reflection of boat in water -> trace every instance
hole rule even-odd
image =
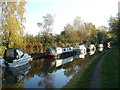
[[[6,50],[4,54],[4,64],[7,66],[12,67],[16,67],[27,64],[31,58],[31,56],[27,55],[29,54],[24,53],[20,50],[16,48],[10,48]],[[3,61],[3,60],[2,59],[2,61]],[[3,62],[2,63],[3,65]]]
[[[49,61],[48,63],[47,61],[48,66],[51,67],[58,67],[69,62],[73,61],[73,57],[74,56],[63,59],[50,60]]]
[[[87,54],[81,53],[78,55],[76,55],[78,59],[79,58],[85,58],[85,55]]]
[[[73,57],[68,57],[70,58],[60,59],[54,61],[56,62],[55,67],[56,67],[60,66],[69,62],[73,61]]]
[[[5,68],[4,75],[3,73],[4,78],[3,76],[3,81],[7,82],[8,83],[16,83],[21,81],[24,75],[26,75],[29,71],[30,67],[31,68],[30,64],[25,64],[27,65],[23,65],[16,68],[10,68],[12,67]]]

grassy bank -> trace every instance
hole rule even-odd
[[[117,48],[113,48],[112,52],[109,53],[104,59],[104,63],[102,65],[102,79],[101,84],[102,88],[118,88],[118,48],[116,47]]]
[[[101,52],[101,53],[93,58],[93,59],[89,61],[87,65],[86,65],[84,69],[80,70],[70,81],[71,82],[67,83],[68,84],[63,87],[64,88],[88,88],[90,79],[91,79],[91,76],[94,68],[96,64],[105,53],[105,52],[109,51],[108,50]]]

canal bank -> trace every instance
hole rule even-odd
[[[116,48],[112,48],[112,52],[109,53],[104,59],[104,64],[103,62],[102,66],[101,70],[102,68],[101,77],[102,77],[101,80],[101,88],[116,88],[120,87],[119,83],[120,85],[119,81],[120,77],[119,78],[120,74],[119,72],[118,74],[119,70],[120,62],[119,64],[120,61],[118,59],[118,47],[114,47]]]
[[[101,77],[100,80],[101,78],[100,82],[98,81],[100,85],[100,88],[117,88],[118,86],[118,65],[117,61],[118,63],[117,59],[118,60],[116,55],[118,54],[117,49],[117,47],[111,49],[112,52],[108,53],[109,52],[110,50],[107,50],[94,57],[94,58],[90,60],[84,68],[85,69],[80,70],[70,81],[71,82],[67,83],[68,84],[63,87],[64,88],[88,88],[90,87],[90,83],[93,75],[96,64],[102,59],[103,59],[104,62],[105,63],[101,63],[101,67],[102,71],[100,77]],[[103,58],[102,58],[107,52],[108,54]],[[112,87],[109,85],[113,84]],[[93,88],[98,88],[94,86]],[[112,79],[113,81],[113,82],[111,81]],[[112,64],[113,62],[113,66]],[[112,75],[114,76],[111,76]]]

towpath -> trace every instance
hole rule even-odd
[[[96,65],[93,71],[93,72],[89,86],[89,88],[101,88],[100,84],[101,80],[100,82],[101,78],[101,66],[103,62],[104,64],[104,58],[105,58],[107,54],[111,52],[111,50],[107,52],[101,57],[101,58]]]

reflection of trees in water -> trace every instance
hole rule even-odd
[[[16,89],[16,88],[20,89],[21,88],[23,90],[25,89],[24,84],[24,80],[21,81],[21,82],[13,84],[8,83],[4,82],[2,82],[2,86],[3,90],[5,89],[3,88],[10,88],[8,89],[12,88]]]
[[[28,73],[30,68],[31,68],[30,64],[29,63],[25,65],[24,65],[14,68],[8,67],[4,68],[4,70],[2,80],[2,84],[3,88],[24,88],[24,81],[25,77],[24,76]]]
[[[25,77],[28,79],[34,77],[34,75],[38,75],[41,79],[38,84],[38,86],[44,86],[46,88],[54,88],[52,80],[53,79],[51,75],[48,73],[53,73],[51,72],[55,71],[49,68],[50,66],[50,62],[49,62],[44,59],[39,59],[41,60],[37,60],[30,63],[31,65],[31,70],[30,68],[29,72]]]
[[[13,71],[5,70],[5,72],[2,76],[2,88],[24,88],[24,84],[23,75],[22,75],[18,73],[19,74],[14,74]]]
[[[74,67],[73,62],[69,62],[68,64],[63,65],[63,69],[65,69],[64,74],[64,75],[68,76],[73,75],[75,71]]]
[[[64,65],[63,69],[64,68],[65,69],[65,73],[63,73],[67,76],[69,76],[73,75],[78,71],[85,66],[85,65],[89,60],[89,58],[81,59],[76,59],[78,58],[74,59],[74,61],[67,63],[69,64]]]
[[[40,75],[41,79],[38,84],[38,86],[44,86],[44,88],[54,88],[53,78],[52,75],[51,75],[47,73],[44,72]]]
[[[44,59],[39,59],[41,60],[38,60],[30,62],[31,68],[29,71],[29,73],[25,76],[27,80],[28,79],[34,77],[34,75],[39,73],[42,69],[44,65]]]
[[[49,72],[49,68],[43,68],[41,72],[39,72],[38,76],[42,78],[41,79],[38,84],[38,86],[44,86],[44,88],[54,88],[53,78],[51,74]]]

